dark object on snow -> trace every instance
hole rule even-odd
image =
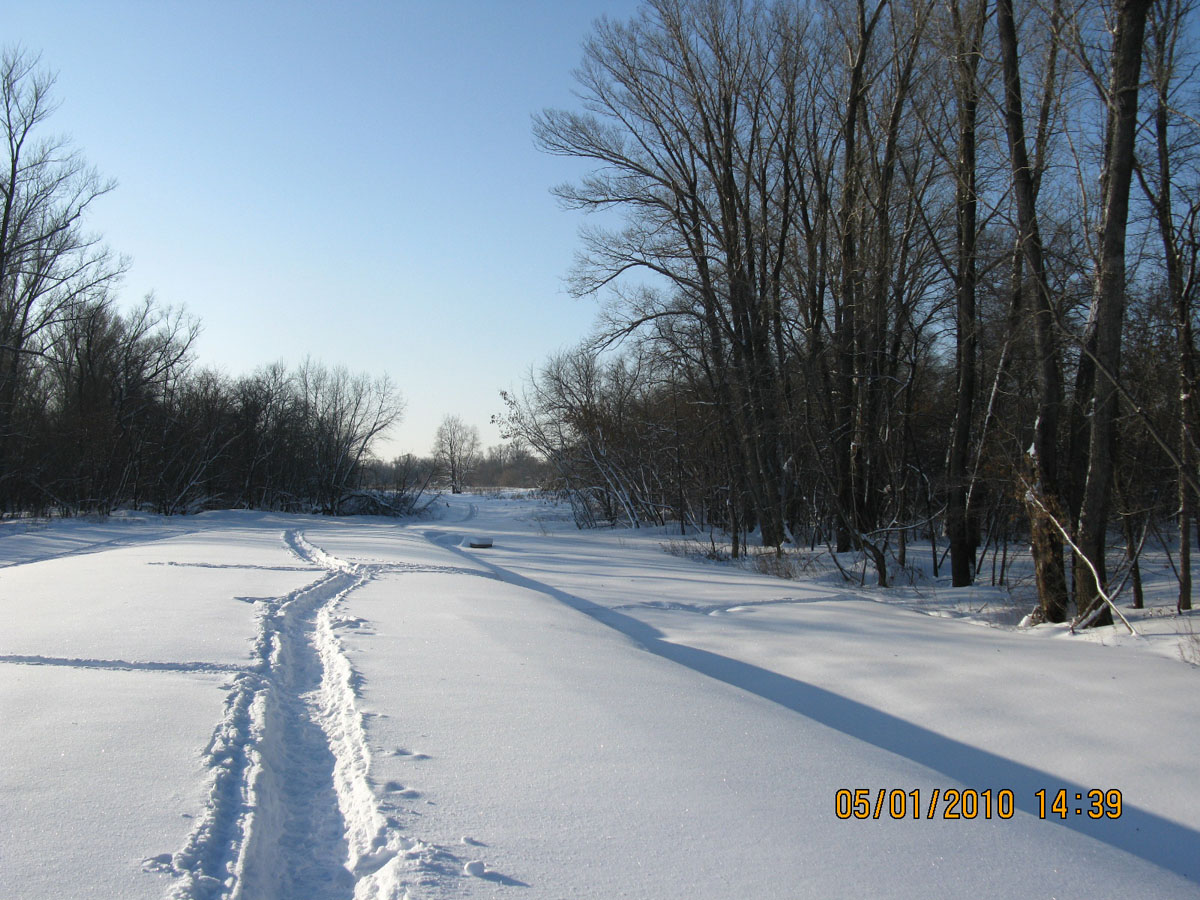
[[[493,540],[489,537],[473,537],[469,539],[468,544],[469,548],[476,549],[482,549],[491,548],[493,545]]]

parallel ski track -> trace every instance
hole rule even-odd
[[[147,861],[149,868],[167,869],[177,876],[170,893],[172,900],[402,900],[410,896],[404,886],[438,855],[436,849],[405,837],[381,812],[368,778],[370,756],[356,702],[355,675],[335,633],[333,611],[348,594],[375,577],[373,567],[352,564],[324,552],[295,530],[284,532],[281,539],[297,558],[322,573],[316,581],[284,596],[265,601],[250,667],[235,678],[223,715],[205,752],[213,777],[207,809],[183,848],[170,857]]]
[[[200,533],[205,528],[177,528],[179,529],[140,535],[134,531],[127,535],[96,540],[84,539],[75,544],[48,552],[4,560],[0,560],[0,569],[15,568],[26,565],[106,552],[115,549],[130,548],[174,539]]]

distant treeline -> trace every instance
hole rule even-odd
[[[61,139],[47,135],[47,120],[54,108],[52,80],[27,53],[9,50],[0,60],[0,127],[7,154],[0,177],[0,514],[109,512],[120,504],[172,513],[213,505],[338,512],[350,506],[380,511],[403,508],[411,499],[404,465],[366,467],[374,441],[400,417],[404,405],[390,382],[307,361],[291,370],[277,364],[244,378],[230,378],[196,367],[191,350],[199,325],[149,299],[131,311],[120,311],[114,293],[124,267],[84,227],[90,206],[111,188]],[[368,473],[382,492],[362,493]]]
[[[280,362],[243,377],[229,377],[198,366],[192,351],[200,323],[149,298],[132,310],[121,310],[115,292],[125,268],[84,225],[92,203],[112,189],[65,140],[48,133],[54,79],[22,50],[7,50],[0,58],[0,127],[7,154],[0,181],[0,515],[108,513],[122,506],[171,514],[215,507],[245,507],[307,512],[407,514],[419,508],[427,487],[461,489],[464,485],[535,486],[546,468],[520,441],[479,451],[478,430],[450,417],[469,442],[444,445],[442,432],[429,457],[403,456],[386,463],[373,455],[379,438],[402,417],[404,401],[388,379],[356,374],[309,359],[290,369]]]
[[[374,463],[369,451],[378,436],[401,415],[402,403],[386,379],[373,379],[308,361],[291,370],[276,364],[247,377],[229,378],[192,366],[188,348],[195,326],[149,302],[130,314],[119,313],[107,299],[86,299],[73,306],[42,332],[38,353],[25,354],[15,374],[10,368],[4,387],[18,381],[5,410],[0,440],[0,507],[7,513],[107,513],[121,505],[171,514],[218,506],[334,513],[349,511],[408,511],[410,485]],[[390,493],[367,502],[361,491],[370,472],[372,485]]]

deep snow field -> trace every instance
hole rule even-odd
[[[997,628],[947,613],[935,589],[884,596],[819,577],[790,581],[664,553],[664,534],[643,530],[579,532],[560,511],[538,501],[465,496],[440,499],[433,518],[405,523],[227,511],[173,519],[143,517],[0,524],[0,900],[447,898],[730,898],[1200,898],[1200,670],[1148,639],[1072,635],[1065,627]],[[1103,794],[1099,820],[1088,816],[1091,790],[1121,790],[1121,816]],[[845,794],[839,819],[838,792],[864,790],[857,818]],[[493,538],[491,549],[469,549],[477,536]],[[1050,808],[1065,790],[1065,819]],[[946,791],[968,792],[950,807]]]

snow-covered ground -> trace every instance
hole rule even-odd
[[[663,553],[666,536],[642,531],[577,532],[554,508],[532,501],[468,496],[442,499],[437,518],[411,523],[231,512],[168,520],[140,517],[0,526],[0,898],[296,898],[459,898],[1200,897],[1199,668],[1156,652],[1152,642],[980,626],[931,602],[937,592],[851,590],[825,577],[789,581]],[[1088,817],[1090,790],[1121,790],[1121,817]],[[864,790],[866,818],[838,818],[838,792]],[[1049,808],[1064,790],[1066,818]],[[946,791],[969,792],[951,810]]]

